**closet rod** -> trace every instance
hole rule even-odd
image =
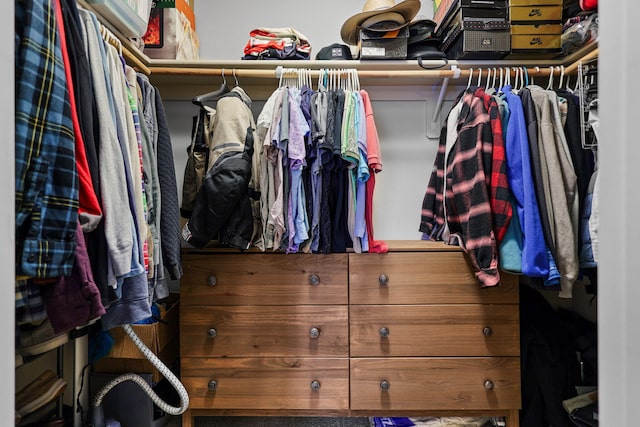
[[[138,57],[137,55],[132,52],[126,47],[122,45],[122,54],[126,62],[131,66],[136,69],[140,72],[148,76],[151,75],[151,71],[149,67],[144,64]]]
[[[232,76],[234,72],[237,78],[277,78],[276,69],[248,69],[227,67],[221,68],[155,67],[151,67],[151,75],[200,76],[223,76]],[[470,73],[469,69],[449,70],[364,70],[358,69],[358,78],[407,78],[468,79]],[[590,60],[598,56],[598,48],[571,64],[565,66],[565,74],[576,73],[580,62]],[[549,76],[553,67],[545,67],[533,68],[527,67],[526,69],[530,76]],[[314,69],[310,71],[312,77],[319,77],[320,70]],[[488,66],[482,70],[506,68],[507,67]],[[310,64],[302,62],[300,68],[305,68]],[[511,73],[515,73],[512,67],[508,67]],[[473,70],[476,74],[479,67]],[[554,74],[558,67],[554,66]],[[342,67],[336,66],[336,70]],[[457,64],[460,66],[465,64]]]

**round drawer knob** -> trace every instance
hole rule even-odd
[[[495,385],[492,380],[487,380],[484,382],[484,386],[486,390],[494,390],[495,386]]]
[[[217,381],[215,380],[210,380],[208,383],[208,390],[211,391],[216,391],[217,387]]]
[[[390,386],[390,383],[386,380],[382,380],[380,383],[380,389],[385,392],[389,390]]]
[[[217,333],[216,329],[212,328],[207,331],[207,336],[212,339],[217,337]]]
[[[312,327],[309,334],[310,336],[310,338],[315,339],[319,338],[320,334],[320,329],[316,327]]]
[[[311,390],[315,391],[319,391],[321,386],[321,383],[317,380],[313,380],[310,385]]]
[[[217,284],[217,280],[216,276],[212,275],[213,276],[209,276],[207,280],[207,284],[210,286],[215,286]]]
[[[319,285],[320,283],[320,278],[318,275],[314,274],[313,274],[309,277],[309,281],[310,285],[315,286]]]
[[[382,286],[387,286],[389,282],[389,279],[387,275],[383,274],[382,273],[379,277],[379,284]]]
[[[380,335],[382,338],[386,338],[389,336],[390,332],[388,328],[386,327],[381,327],[379,331]]]
[[[487,327],[483,328],[483,334],[485,337],[489,337],[493,335],[493,329],[490,327]]]

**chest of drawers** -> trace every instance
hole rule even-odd
[[[342,416],[481,415],[502,415],[508,418],[508,427],[517,426],[520,403],[520,380],[518,286],[516,277],[504,274],[501,287],[480,289],[461,250],[436,242],[389,242],[391,250],[385,254],[296,254],[220,251],[185,251],[183,258],[184,275],[181,284],[181,378],[190,395],[190,408],[183,416],[183,426],[192,426],[194,416],[215,415]]]

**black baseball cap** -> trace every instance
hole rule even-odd
[[[349,46],[343,44],[335,43],[328,46],[324,47],[318,52],[316,56],[316,60],[353,60]]]

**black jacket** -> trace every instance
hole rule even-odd
[[[213,142],[210,148],[210,159],[214,159],[207,172],[203,182],[198,191],[192,215],[181,231],[184,241],[197,248],[205,247],[210,241],[217,239],[220,244],[240,249],[247,249],[252,245],[253,221],[249,192],[249,183],[251,179],[255,126],[252,113],[247,103],[248,98],[240,88],[236,88],[218,100],[216,119],[221,121],[214,128],[214,134],[226,136]]]

